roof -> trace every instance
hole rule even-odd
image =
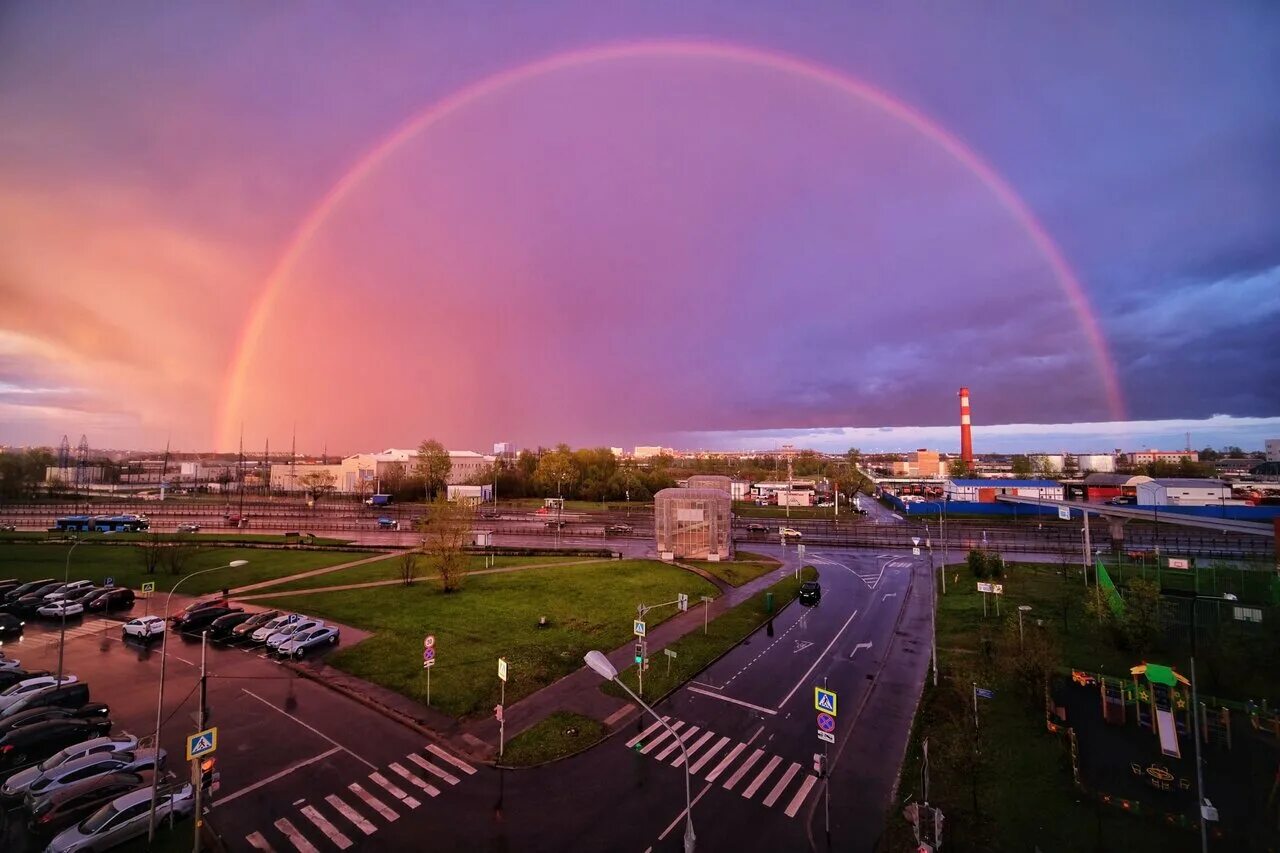
[[[1142,475],[1119,474],[1113,473],[1090,473],[1084,479],[1085,484],[1091,486],[1135,486],[1140,483],[1150,482],[1152,478]]]
[[[676,488],[664,488],[655,494],[655,500],[661,499],[666,500],[694,500],[698,499],[728,501],[730,500],[728,493],[719,489],[687,488]]]
[[[1157,485],[1165,487],[1179,487],[1188,488],[1192,487],[1209,488],[1224,488],[1228,485],[1222,480],[1199,478],[1171,478],[1167,479],[1161,478],[1150,481]]]
[[[1173,687],[1180,683],[1184,685],[1188,684],[1187,679],[1179,674],[1170,667],[1157,664],[1144,664],[1131,668],[1131,675],[1144,675],[1151,682]]]
[[[957,486],[968,488],[978,487],[1001,488],[1060,488],[1061,484],[1056,481],[1047,479],[1033,480],[989,479],[958,479],[947,481]]]

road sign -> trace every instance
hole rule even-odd
[[[669,648],[667,648],[662,650],[666,656],[670,658],[676,658],[678,653]]]
[[[984,593],[988,593],[992,592],[992,584],[987,582],[977,582],[977,591]]]
[[[111,577],[107,577],[104,582],[104,588],[110,588],[114,587],[114,579]]]
[[[815,687],[815,709],[818,711],[823,711],[834,717],[837,712],[837,694],[834,692],[821,687]]]
[[[805,545],[802,543],[797,545],[797,556],[799,560],[803,561],[805,556]]]
[[[1060,520],[1070,520],[1071,516],[1070,508],[1065,506],[1058,506],[1058,516]]]
[[[156,582],[144,582],[141,587],[142,594],[147,597],[151,596],[155,590]]]
[[[678,594],[677,605],[679,611],[688,611],[688,603],[689,599],[687,594],[680,593]]]
[[[646,623],[642,620],[634,620],[633,625],[634,634],[637,636],[642,637],[646,636]]]
[[[819,730],[824,732],[833,733],[835,730],[836,721],[834,716],[824,712],[817,713],[817,725]]]
[[[433,648],[435,644],[435,640],[434,635],[427,635],[424,640],[424,648],[429,649]]]
[[[1181,569],[1185,570],[1191,568],[1191,560],[1188,558],[1177,558],[1169,557],[1167,564],[1168,568],[1173,569]]]
[[[498,658],[498,676],[502,682],[506,682],[508,679],[508,665],[504,658]]]
[[[919,546],[920,542],[921,542],[921,538],[914,535],[911,539],[914,546]]]
[[[998,583],[992,583],[991,586],[991,592],[996,595],[1003,595],[1003,585]]]
[[[919,547],[913,547],[912,552],[914,556],[918,556],[922,553]]]
[[[819,739],[833,744],[836,742],[834,734],[818,730],[817,735]]]
[[[217,747],[217,728],[215,727],[189,735],[186,742],[186,752],[187,760],[192,760],[201,756],[209,754],[215,751]]]

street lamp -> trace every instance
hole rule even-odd
[[[67,618],[65,588],[69,581],[69,568],[71,553],[86,540],[78,537],[68,550],[64,568],[64,593],[59,636],[59,651],[58,660],[57,683],[61,684],[64,671],[64,655],[66,622]],[[104,535],[108,535],[113,531],[104,531]]]
[[[167,639],[169,632],[167,625],[162,635],[160,678],[157,705],[153,766],[158,769],[160,765],[160,743],[166,662]],[[234,560],[227,564],[197,571],[182,577],[169,592],[164,611],[164,619],[168,617],[172,596],[181,583],[193,577],[225,568],[237,568],[248,564],[248,560]],[[149,843],[154,841],[156,812],[158,797],[158,783],[153,779],[149,818],[148,839]],[[199,822],[199,814],[195,819]]]
[[[606,680],[614,682],[628,694],[673,736],[680,748],[683,758],[682,764],[685,772],[686,806],[686,823],[684,835],[684,853],[693,853],[696,839],[692,819],[690,793],[689,759],[682,739],[667,722],[619,679],[617,670],[603,653],[595,649],[584,656],[584,660],[590,669]]]

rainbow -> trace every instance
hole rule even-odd
[[[271,312],[295,265],[335,210],[405,143],[462,110],[504,90],[554,72],[621,60],[692,58],[760,67],[834,89],[865,104],[871,105],[930,139],[982,182],[1020,226],[1052,270],[1083,330],[1103,384],[1113,420],[1125,420],[1119,380],[1105,341],[1082,286],[1049,234],[1009,184],[987,163],[959,139],[910,106],[865,83],[833,69],[785,55],[747,47],[707,41],[661,40],[606,45],[561,53],[489,76],[461,89],[415,115],[376,144],[337,181],[298,225],[268,276],[244,326],[226,376],[223,403],[217,426],[217,447],[234,447],[249,370]]]

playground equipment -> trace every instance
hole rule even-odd
[[[1137,697],[1137,715],[1139,725],[1151,728],[1158,734],[1162,753],[1175,758],[1181,758],[1178,734],[1188,732],[1187,717],[1189,705],[1189,681],[1171,668],[1163,665],[1145,663],[1130,669]]]

